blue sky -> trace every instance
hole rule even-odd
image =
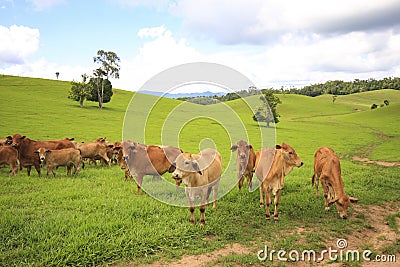
[[[55,72],[59,71],[61,80],[79,80],[82,73],[91,74],[96,67],[92,60],[99,49],[116,52],[121,59],[120,79],[112,81],[114,87],[129,90],[136,90],[151,77],[166,69],[180,64],[199,61],[217,63],[236,69],[248,77],[260,88],[300,86],[336,79],[347,80],[400,76],[400,2],[396,0],[366,1],[356,0],[305,0],[301,1],[253,0],[240,1],[230,0],[115,0],[84,1],[62,0],[0,0],[0,73],[14,75],[55,79]]]

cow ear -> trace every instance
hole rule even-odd
[[[237,145],[233,145],[231,148],[232,153],[233,152],[237,150],[238,146]]]
[[[350,197],[349,196],[350,202],[355,203],[359,202],[358,201],[358,198]]]
[[[109,144],[108,146],[107,144],[107,147],[112,148],[115,146],[113,144]]]
[[[281,146],[277,144],[276,147],[276,149],[281,149],[282,147]]]
[[[39,151],[34,151],[35,154],[39,154]]]
[[[250,145],[247,145],[248,150],[249,149],[252,149],[253,148],[252,145],[248,144]]]
[[[7,136],[6,139],[12,139],[12,137],[11,136]]]
[[[192,164],[193,167],[195,171],[201,175],[202,175],[202,173],[200,169],[197,161],[193,161]]]
[[[20,137],[20,139],[25,139],[26,137],[27,136],[24,136]]]
[[[50,150],[46,150],[46,151],[44,152],[48,154],[52,152]]]

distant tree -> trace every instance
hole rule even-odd
[[[376,109],[378,106],[379,105],[373,104],[371,106],[371,110],[374,109]]]
[[[389,105],[389,101],[388,100],[384,100],[384,103],[387,107]]]
[[[84,100],[89,98],[91,95],[92,88],[92,84],[88,81],[88,77],[85,73],[82,76],[82,82],[78,82],[72,81],[71,84],[72,85],[69,94],[68,98],[79,102],[81,108],[83,108]]]
[[[337,95],[333,95],[332,98],[332,102],[334,103],[336,101],[337,97]]]
[[[97,80],[97,97],[100,110],[103,106],[104,100],[104,93],[105,81],[109,81],[109,78],[114,78],[119,79],[119,73],[120,67],[119,65],[120,59],[117,54],[111,51],[98,50],[97,56],[93,58],[95,63],[102,65],[98,69],[94,70],[94,74]],[[101,81],[101,87],[99,86]]]
[[[259,122],[266,122],[266,127],[270,127],[270,122],[278,123],[280,115],[278,113],[276,109],[277,105],[281,103],[281,101],[278,97],[273,94],[271,90],[262,89],[263,96],[260,96],[260,99],[263,103],[257,108],[256,112],[253,117],[253,120]]]
[[[54,73],[56,74],[57,81],[59,77],[59,75],[60,73],[58,72]]]
[[[102,97],[102,104],[110,102],[113,94],[111,81],[103,79],[98,80],[100,79],[97,77],[92,77],[89,82],[91,86],[90,94],[87,98],[87,100],[95,102],[99,102],[99,97]],[[102,96],[99,96],[99,92],[101,92],[102,90]]]

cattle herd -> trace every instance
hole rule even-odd
[[[98,160],[108,165],[115,161],[124,171],[126,180],[135,178],[139,195],[141,191],[141,184],[145,175],[160,176],[167,172],[171,173],[177,187],[183,183],[190,208],[190,222],[195,224],[194,210],[196,198],[200,198],[200,225],[205,223],[205,209],[212,190],[213,192],[213,208],[216,208],[219,181],[222,174],[222,158],[219,152],[214,149],[207,148],[196,154],[185,152],[178,148],[170,146],[145,145],[130,141],[116,142],[108,142],[103,138],[99,138],[93,142],[76,142],[72,137],[60,140],[34,141],[17,133],[0,140],[0,166],[9,165],[11,175],[15,176],[19,170],[26,168],[29,177],[32,165],[40,177],[42,168],[47,169],[47,176],[51,173],[56,177],[56,169],[60,166],[66,167],[67,175],[78,174],[84,166],[84,159],[94,163]],[[283,143],[273,148],[262,148],[255,152],[252,146],[245,141],[241,140],[231,147],[232,152],[237,152],[237,176],[239,189],[243,188],[244,180],[247,179],[248,188],[252,188],[252,178],[254,173],[261,182],[260,191],[260,206],[264,205],[264,194],[265,198],[266,219],[270,220],[270,206],[274,195],[274,221],[278,222],[278,206],[280,197],[284,184],[284,177],[290,173],[294,167],[300,167],[304,164],[290,145]],[[318,196],[318,185],[320,180],[324,194],[324,204],[326,211],[335,203],[340,217],[347,218],[347,210],[351,202],[357,202],[356,198],[345,195],[339,158],[330,147],[320,147],[314,155],[314,174],[312,178],[312,183],[316,188],[316,192]]]

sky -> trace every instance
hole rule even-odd
[[[80,81],[83,73],[90,75],[98,66],[92,61],[99,49],[115,52],[120,58],[120,79],[111,79],[114,88],[134,91],[139,90],[144,83],[160,72],[181,64],[196,62],[207,62],[221,64],[238,71],[247,77],[259,88],[301,87],[331,80],[377,79],[400,76],[400,0],[367,1],[363,0],[211,0],[111,0],[84,1],[79,0],[0,0],[0,74],[56,79],[56,72],[60,73],[59,80]]]

